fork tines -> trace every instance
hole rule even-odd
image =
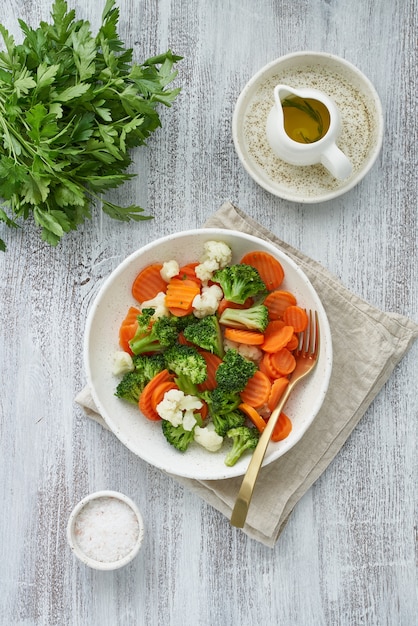
[[[306,330],[301,332],[299,335],[299,343],[298,348],[296,354],[310,354],[314,355],[318,349],[319,343],[319,322],[318,315],[317,311],[307,310],[308,318],[308,324]]]

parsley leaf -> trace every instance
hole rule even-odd
[[[118,35],[119,10],[115,5],[115,0],[106,0],[102,15],[102,23],[96,35],[92,35],[89,22],[76,19],[75,9],[69,10],[66,0],[54,0],[51,12],[52,23],[41,22],[36,29],[19,20],[24,41],[17,45],[4,26],[0,24],[0,36],[5,44],[0,53],[0,197],[4,201],[0,208],[0,222],[13,229],[32,215],[40,230],[42,239],[53,246],[57,245],[63,236],[91,217],[91,206],[98,202],[105,214],[118,221],[139,221],[151,218],[138,206],[119,207],[103,197],[105,191],[119,186],[135,175],[126,172],[132,161],[131,150],[146,143],[148,136],[162,125],[157,109],[160,104],[170,107],[181,90],[170,86],[177,76],[176,63],[182,59],[169,51],[138,64],[132,62],[132,49],[128,49]],[[0,251],[7,248],[0,238]]]

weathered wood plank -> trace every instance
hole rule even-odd
[[[352,290],[383,309],[407,314],[418,322],[417,259],[417,16],[415,0],[334,2],[322,1],[229,0],[225,2],[120,0],[121,35],[140,60],[169,48],[185,57],[179,66],[180,97],[171,110],[162,110],[162,127],[137,154],[133,169],[139,175],[111,196],[124,203],[140,202],[156,219],[135,225],[117,224],[96,210],[92,219],[53,250],[42,243],[31,223],[21,231],[0,232],[8,241],[8,252],[0,256],[0,335],[1,503],[0,541],[2,545],[0,619],[3,624],[92,624],[161,626],[235,624],[412,626],[418,612],[415,552],[418,351],[414,345],[333,463],[297,506],[277,546],[272,550],[250,540],[213,509],[125,449],[113,435],[85,418],[72,399],[84,384],[82,341],[87,309],[104,278],[127,255],[150,240],[178,229],[198,227],[226,199],[230,199],[282,238],[324,264]],[[382,99],[387,129],[381,154],[374,168],[359,186],[335,202],[303,207],[274,197],[258,187],[243,169],[233,148],[230,124],[236,99],[249,78],[266,63],[283,54],[303,48],[337,53],[359,67],[374,83]],[[90,571],[74,560],[65,541],[65,527],[72,506],[87,492],[103,488],[119,489],[137,500],[146,521],[146,537],[141,555],[124,570],[109,574]],[[23,2],[3,0],[1,21],[19,41],[18,16],[32,26],[49,19],[50,5],[47,0]],[[97,29],[102,6],[92,1],[69,3]]]

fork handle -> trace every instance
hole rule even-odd
[[[265,454],[275,426],[285,403],[291,391],[293,385],[290,383],[287,387],[283,395],[278,404],[271,414],[266,426],[261,435],[258,443],[254,451],[242,482],[231,517],[230,524],[241,529],[244,526],[258,474],[264,459]]]

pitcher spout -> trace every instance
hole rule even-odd
[[[300,95],[298,93],[300,90],[293,89],[292,87],[282,84],[278,84],[274,89],[274,98],[277,106],[281,109],[282,107],[282,101],[288,97]]]

